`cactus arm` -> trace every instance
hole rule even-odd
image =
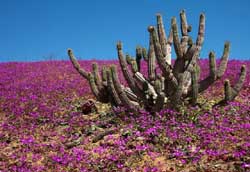
[[[232,95],[231,100],[232,100],[238,95],[240,91],[243,86],[246,76],[246,67],[244,64],[241,68],[241,70],[239,78],[237,82],[232,89]]]
[[[239,93],[239,92],[241,89],[244,83],[246,76],[246,67],[244,64],[241,68],[241,70],[239,78],[237,82],[234,86],[235,87],[231,87],[230,82],[227,78],[224,82],[224,99],[222,100],[218,103],[216,105],[224,104],[229,102],[230,101],[234,100],[235,98]]]
[[[228,42],[226,42],[224,46],[224,49],[223,54],[221,58],[220,64],[217,72],[217,77],[220,78],[224,75],[225,70],[226,71],[229,55],[230,47],[230,43]]]
[[[160,43],[159,44],[159,40],[155,29],[153,26],[149,26],[148,31],[149,29],[150,34],[151,34],[153,39],[154,49],[155,54],[158,61],[158,63],[163,73],[167,75],[169,74],[171,69],[169,65],[166,64],[164,58]]]
[[[171,20],[171,27],[173,32],[173,36],[174,48],[176,53],[177,59],[179,58],[183,58],[182,57],[183,52],[182,52],[180,40],[179,41],[178,29],[176,21],[176,19],[174,16]]]
[[[210,75],[204,79],[205,80],[200,81],[199,86],[199,92],[201,92],[205,90],[217,80],[223,76],[227,66],[229,54],[229,50],[230,46],[229,42],[226,42],[224,46],[223,56],[222,56],[219,67],[217,70],[215,56],[213,52],[210,52],[209,55],[209,59]]]
[[[199,51],[200,51],[204,41],[205,27],[205,15],[202,13],[200,16],[199,24],[198,35],[196,42],[196,46],[197,46]]]
[[[184,96],[189,95],[187,96],[192,96],[190,91],[190,87],[192,84],[192,77],[191,73],[195,71],[193,70],[196,70],[197,66],[198,66],[197,61],[199,54],[199,52],[196,46],[194,53],[192,57],[188,62],[186,65],[184,72],[179,74],[179,76],[183,77],[183,87],[182,94],[183,92]]]
[[[167,44],[171,46],[173,42],[173,32],[171,27],[169,33],[167,40]]]
[[[186,17],[185,10],[181,10],[180,14],[181,24],[181,28],[182,36],[188,36],[188,25]]]
[[[191,101],[194,106],[197,102],[198,94],[198,70],[196,67],[195,70],[191,72],[192,84],[192,97]]]
[[[74,67],[80,74],[82,76],[86,79],[88,80],[91,90],[94,95],[98,100],[102,101],[102,98],[100,94],[100,89],[99,91],[98,87],[96,83],[96,80],[94,75],[90,73],[85,71],[84,69],[80,67],[80,65],[77,61],[74,55],[72,50],[70,49],[68,49],[68,54],[72,63]]]
[[[168,65],[171,65],[172,62],[171,61],[172,58],[171,53],[171,49],[172,49],[170,44],[167,44],[167,48],[166,57],[166,63],[167,61]]]
[[[216,72],[217,71],[216,60],[214,52],[210,52],[209,55],[209,62],[210,76],[212,79],[212,80],[216,80],[217,77]]]
[[[184,54],[186,52],[189,38],[188,33],[188,25],[186,15],[184,10],[183,9],[180,13],[181,25],[181,31],[182,35],[181,42],[181,48]]]
[[[121,101],[123,105],[129,108],[134,108],[134,104],[130,102],[130,101],[126,94],[123,90],[121,85],[119,81],[116,69],[116,66],[112,65],[111,68],[112,79],[114,84],[114,87],[117,93],[118,94]]]
[[[201,80],[200,79],[200,66],[197,62],[196,68],[197,72],[197,81]],[[199,88],[199,85],[198,86]]]
[[[148,57],[148,77],[150,81],[154,81],[156,77],[155,68],[155,59],[156,61],[155,57],[156,59],[155,55],[154,46],[152,34],[150,34],[149,48]]]
[[[163,22],[162,17],[160,14],[155,15],[157,16],[157,29],[159,41],[162,49],[163,56],[166,58],[167,52],[167,42],[166,35]]]
[[[137,71],[138,72],[137,58],[136,60],[133,58],[128,54],[126,56],[126,61],[128,65],[129,66],[130,66],[133,73],[134,75]],[[139,61],[138,63],[140,63]]]
[[[136,49],[136,62],[138,71],[140,72],[141,66],[141,60],[143,56],[142,52],[142,48],[139,46],[137,46]]]
[[[93,63],[92,66],[93,74],[95,82],[99,91],[101,91],[103,88],[102,82],[99,74],[99,71],[97,63]]]
[[[147,50],[144,46],[142,49],[143,60],[144,59],[146,61],[148,61],[148,57]]]
[[[241,68],[240,76],[238,81],[233,88],[236,92],[239,92],[241,89],[244,83],[246,76],[246,67],[244,64]]]
[[[107,86],[108,85],[107,82],[108,81],[107,74],[108,70],[106,66],[103,66],[102,69],[102,82],[103,86]]]
[[[152,36],[154,44],[154,47],[156,58],[158,62],[160,68],[163,73],[164,76],[166,80],[168,80],[171,84],[173,89],[177,88],[178,83],[177,82],[176,78],[173,76],[171,66],[167,63],[165,61],[163,57],[162,51],[157,36],[155,28],[151,26],[149,26],[148,30]]]
[[[135,87],[135,83],[132,76],[129,71],[128,66],[123,56],[122,47],[122,43],[120,42],[118,42],[117,45],[118,56],[120,63],[121,68],[123,72],[123,74],[128,83],[131,88],[134,88]]]
[[[139,71],[138,67],[137,63],[138,64],[136,60],[132,59],[131,62],[131,67],[132,71],[134,74]]]
[[[227,78],[224,83],[224,101],[226,102],[231,101],[232,97],[232,90],[230,84],[230,82]]]
[[[192,58],[188,61],[188,63],[185,68],[185,71],[189,71],[189,72],[193,71],[195,66],[197,65],[197,61],[199,56],[199,52],[197,46],[196,49],[193,54]]]
[[[161,78],[159,78],[155,81],[154,88],[157,94],[157,96],[155,104],[153,108],[153,111],[160,111],[164,106],[166,98],[167,100],[165,93],[163,92],[164,88],[164,80],[162,76]]]
[[[95,82],[95,80],[93,74],[89,73],[88,77],[89,79],[88,80],[92,91],[96,98],[99,100],[100,99],[99,95],[100,97],[100,93]]]
[[[123,56],[122,47],[122,43],[120,42],[118,42],[117,45],[118,56],[120,64],[123,74],[123,75],[125,78],[128,84],[131,89],[136,95],[140,97],[139,95],[141,95],[140,91],[137,87],[135,81],[128,68],[127,62],[126,61]]]
[[[158,37],[156,30],[154,26],[150,26],[149,25],[148,30],[152,36],[154,48],[154,51],[158,61],[159,58],[159,63],[164,63],[162,64],[158,64],[161,66],[163,67],[160,67],[164,69],[162,70],[167,72],[163,65],[165,64],[164,58],[162,50]]]
[[[111,92],[110,98],[111,104],[116,104],[114,105],[121,106],[122,104],[122,103],[119,97],[119,96],[116,91],[114,85],[112,78],[111,70],[109,68],[106,73],[107,73],[108,87],[110,94]]]
[[[217,72],[216,74],[217,70],[216,63],[216,58],[214,52],[210,52],[209,55],[209,68],[210,72],[209,76],[199,82],[199,92],[203,92],[205,90],[211,85],[218,79],[217,76]]]
[[[173,36],[174,46],[176,54],[176,60],[173,69],[174,76],[179,80],[179,74],[184,72],[185,62],[185,58],[184,60],[183,55],[185,50],[181,43],[179,39],[177,23],[176,24],[176,19],[174,16],[171,21],[171,24],[173,32]],[[189,38],[185,35],[184,38],[187,38],[186,43],[188,39]],[[185,15],[181,13],[181,16]],[[187,31],[184,31],[185,34]],[[184,22],[183,20],[182,23]],[[181,18],[183,18],[182,16]]]
[[[131,64],[131,60],[132,60],[129,54],[126,54],[126,60],[127,64]]]
[[[182,91],[183,95],[187,95],[187,94],[189,90],[191,85],[192,85],[192,75],[190,74],[194,71],[189,72],[191,71],[186,71],[182,74],[184,78],[183,85],[183,90]]]
[[[80,67],[80,65],[77,61],[73,53],[73,50],[72,49],[68,49],[68,56],[69,56],[72,63],[74,67],[80,74],[82,76],[86,79],[88,79],[89,73],[84,70],[84,69]]]
[[[169,35],[167,39],[167,47],[166,56],[166,60],[169,65],[171,65],[171,61],[172,59],[171,54],[171,50],[172,50],[171,46],[173,42],[173,35],[172,28],[170,28]]]
[[[190,45],[190,46],[187,50],[185,56],[184,54],[184,58],[186,61],[191,60],[192,57],[196,50],[197,50],[196,45],[192,44],[194,45]]]

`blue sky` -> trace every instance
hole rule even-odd
[[[216,52],[217,57],[221,56],[223,49],[224,42],[228,40],[231,42],[231,50],[230,57],[250,60],[250,46],[249,42],[250,34],[250,0],[1,0],[0,13],[0,61],[36,61],[54,58],[59,59],[67,59],[67,48],[72,48],[77,56],[83,59],[117,59],[116,46],[116,41],[121,40],[124,46],[124,52],[134,55],[136,45],[148,46],[148,36],[147,27],[156,23],[155,14],[159,12],[163,15],[166,30],[169,29],[171,16],[176,16],[179,22],[179,11],[185,8],[188,22],[193,27],[192,36],[195,41],[198,27],[199,13],[204,12],[206,16],[206,27],[205,40],[201,55],[202,57],[206,58],[212,49]]]

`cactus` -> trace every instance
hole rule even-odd
[[[155,67],[156,69],[155,62],[155,54],[154,49],[153,38],[151,34],[150,36],[149,46],[148,59],[148,77],[151,82],[155,80],[156,78]]]
[[[142,49],[142,55],[144,60],[147,61],[148,61],[148,57],[147,50],[144,46]]]
[[[148,26],[149,38],[149,46],[148,50],[139,46],[136,47],[136,54],[134,60],[128,53],[124,59],[122,43],[120,42],[117,43],[117,51],[120,66],[128,87],[124,86],[119,80],[116,67],[113,65],[109,67],[104,66],[100,75],[96,62],[92,66],[92,72],[88,72],[81,68],[75,57],[71,49],[68,50],[69,57],[75,69],[89,82],[91,89],[97,100],[106,103],[110,102],[113,107],[120,106],[124,106],[131,109],[143,109],[153,112],[160,111],[163,107],[168,107],[177,109],[189,100],[190,105],[196,105],[198,100],[198,94],[209,88],[212,84],[223,76],[226,70],[229,56],[230,46],[229,42],[225,42],[223,54],[218,65],[216,63],[216,59],[214,51],[209,53],[209,75],[202,80],[199,79],[200,75],[200,67],[198,62],[202,45],[204,41],[205,27],[205,14],[200,15],[198,32],[196,41],[195,43],[189,35],[192,29],[191,25],[188,25],[186,14],[183,9],[180,13],[180,25],[181,31],[179,35],[176,19],[174,16],[171,20],[171,25],[168,37],[166,34],[161,14],[156,14],[157,26]],[[246,77],[246,66],[242,65],[238,81],[232,87],[229,80],[224,81],[224,99],[218,103],[226,103],[233,100],[239,93]],[[141,59],[147,63],[148,71],[148,75],[144,76],[141,72]],[[175,64],[171,65],[171,47],[173,43],[176,56]],[[161,71],[160,74],[156,72],[157,63]]]
[[[220,101],[222,102],[226,102],[231,101],[237,96],[243,85],[244,81],[246,77],[246,67],[244,64],[241,68],[240,74],[239,78],[237,82],[233,88],[230,86],[230,82],[227,78],[227,80],[225,80],[224,87],[224,92],[225,96],[224,100]]]
[[[197,67],[191,72],[192,84],[192,103],[194,106],[197,102],[198,92],[198,71]]]
[[[116,91],[114,85],[112,78],[111,70],[109,69],[108,68],[107,73],[108,85],[109,93],[111,93],[110,100],[111,104],[114,105],[118,105],[118,106],[122,105],[122,103],[119,97],[119,96]]]
[[[137,46],[136,51],[136,59],[137,69],[140,73],[141,65],[141,60],[143,57],[143,52],[141,51],[143,51],[141,47],[139,46]]]

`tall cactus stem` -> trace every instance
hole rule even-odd
[[[181,49],[181,46],[178,33],[178,29],[176,21],[176,19],[174,16],[171,20],[171,26],[173,33],[173,38],[174,46],[177,58],[178,60],[178,58],[182,58],[182,55],[183,53]]]
[[[106,66],[103,66],[102,69],[102,82],[104,86],[106,85],[107,87],[107,79],[108,81],[107,74],[108,70]]]
[[[144,46],[142,49],[143,60],[144,59],[146,61],[148,61],[148,57],[147,50]]]
[[[186,17],[185,10],[181,10],[180,14],[181,24],[181,31],[183,36],[188,36],[188,25]]]
[[[191,46],[190,44],[185,54],[184,59],[186,61],[190,61],[193,56],[195,52],[196,50],[197,52],[197,48],[196,45],[192,44]]]
[[[149,26],[148,30],[152,36],[154,45],[155,54],[160,68],[163,73],[164,77],[171,83],[172,87],[172,89],[176,89],[178,85],[176,78],[172,75],[172,71],[171,66],[167,63],[165,62],[161,48],[157,35],[155,28],[153,26]]]
[[[226,70],[229,56],[230,46],[230,42],[226,42],[224,46],[224,49],[223,54],[221,58],[219,68],[217,72],[217,77],[220,78],[224,75],[224,73]]]
[[[216,80],[216,76],[217,78],[216,73],[217,67],[216,66],[216,62],[215,53],[214,52],[210,52],[209,55],[209,65],[210,75],[211,79]]]
[[[189,38],[188,33],[188,25],[186,17],[185,10],[183,10],[180,12],[181,26],[181,31],[182,35],[181,42],[181,48],[184,54],[186,52],[188,47],[187,48]]]
[[[134,74],[139,71],[138,66],[138,65],[137,61],[133,59],[132,61],[131,59],[131,67],[132,71]]]
[[[233,88],[234,88],[234,90],[238,93],[241,89],[244,83],[246,76],[246,65],[242,65],[240,75],[238,81]]]
[[[192,73],[191,71],[192,83],[192,98],[191,100],[193,105],[195,105],[197,103],[198,93],[198,72],[197,67]]]
[[[111,68],[112,79],[114,84],[114,86],[118,95],[119,95],[120,101],[121,99],[122,104],[129,108],[133,108],[134,107],[132,103],[130,101],[126,94],[123,90],[119,80],[118,77],[116,69],[116,66],[113,65],[109,68]]]
[[[142,97],[142,96],[139,89],[137,87],[134,79],[133,78],[133,77],[128,68],[128,66],[126,60],[124,58],[122,50],[122,43],[120,42],[118,42],[117,45],[118,56],[121,68],[124,76],[128,84],[131,89],[137,96]]]
[[[103,87],[101,79],[99,73],[99,71],[97,63],[93,63],[92,66],[93,73],[94,79],[98,89],[100,90],[98,91],[101,91]]]
[[[138,71],[140,72],[141,66],[141,59],[143,58],[142,49],[140,46],[137,46],[136,49],[136,62]]]
[[[155,68],[155,64],[156,60],[154,48],[153,36],[151,33],[150,36],[149,46],[148,59],[148,77],[150,81],[154,81],[156,77]]]
[[[159,13],[155,16],[157,16],[157,29],[159,41],[162,49],[163,56],[166,57],[167,53],[167,40],[165,31],[163,22],[162,17]]]
[[[231,101],[232,99],[232,92],[230,84],[230,82],[227,78],[227,80],[225,80],[224,85],[224,99],[227,103],[227,101]]]
[[[88,76],[89,79],[88,80],[92,91],[95,96],[96,98],[97,96],[98,101],[100,99],[99,95],[100,97],[100,93],[97,86],[95,82],[95,78],[94,77],[90,72]]]
[[[200,68],[199,64],[196,65],[197,77],[197,81],[199,81],[200,77]]]
[[[126,60],[127,64],[130,64],[131,66],[131,61],[132,59],[129,54],[126,54]]]
[[[202,13],[200,16],[199,24],[198,35],[196,42],[196,46],[197,46],[199,51],[200,51],[204,41],[205,27],[205,15]]]
[[[169,33],[167,40],[167,44],[171,46],[173,42],[173,32],[172,28],[170,28]]]
[[[122,104],[121,100],[120,100],[119,96],[116,91],[114,85],[112,78],[112,76],[110,68],[105,72],[107,73],[108,85],[109,92],[111,93],[110,97],[111,101],[111,104],[115,104],[115,106],[121,106]]]
[[[170,66],[172,62],[171,63],[172,57],[171,55],[172,51],[172,47],[171,46],[173,42],[173,35],[172,28],[170,28],[169,35],[167,39],[167,48],[166,57],[166,61]]]
[[[232,93],[231,100],[233,100],[239,93],[243,86],[246,76],[246,67],[244,64],[241,68],[241,70],[240,75],[238,80],[232,89]]]

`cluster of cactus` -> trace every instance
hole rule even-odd
[[[73,54],[72,50],[68,48],[68,54],[73,65],[78,72],[88,81],[92,91],[98,101],[105,103],[111,103],[114,107],[119,106],[123,106],[128,108],[143,109],[153,112],[160,111],[163,107],[178,108],[185,102],[189,104],[196,105],[198,94],[202,92],[223,76],[227,66],[229,55],[230,43],[226,42],[224,46],[224,51],[217,68],[215,54],[212,52],[209,53],[209,62],[210,74],[204,79],[200,80],[200,74],[199,59],[200,53],[204,39],[205,23],[205,15],[201,13],[199,21],[198,35],[195,44],[189,34],[193,28],[187,22],[185,11],[183,9],[180,13],[181,29],[181,38],[179,35],[175,16],[171,20],[171,28],[167,37],[166,35],[161,14],[157,14],[157,26],[149,26],[148,29],[150,35],[149,42],[149,49],[138,47],[136,49],[136,57],[135,59],[128,55],[124,56],[121,42],[117,42],[117,51],[122,72],[127,82],[127,86],[123,85],[119,80],[116,67],[115,65],[107,66],[103,66],[102,71],[98,73],[98,65],[94,62],[92,66],[93,72],[88,72],[81,68]],[[246,75],[246,68],[244,64],[241,68],[240,76],[234,87],[231,87],[229,80],[226,80],[224,86],[224,99],[220,102],[225,102],[232,101],[238,94],[243,85]],[[148,76],[144,76],[141,72],[141,61],[143,58],[147,64]],[[174,65],[171,64],[171,51],[172,43],[176,54],[176,59]],[[155,69],[158,67],[160,68],[160,73]]]

